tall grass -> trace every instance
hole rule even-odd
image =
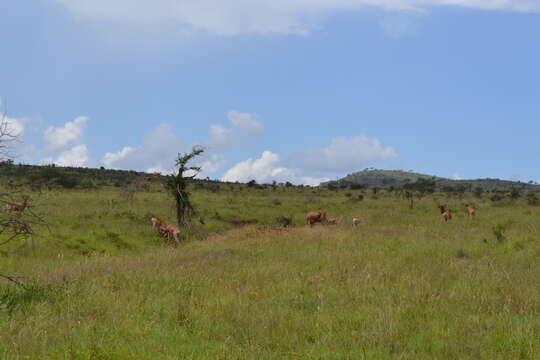
[[[439,194],[416,201],[412,211],[406,202],[390,194],[379,194],[377,201],[366,195],[364,201],[352,201],[341,192],[305,189],[256,190],[243,188],[232,195],[228,189],[215,193],[201,189],[193,192],[201,219],[196,233],[178,247],[166,245],[154,235],[144,214],[151,212],[172,222],[170,206],[163,192],[140,193],[131,204],[120,201],[113,189],[96,192],[50,192],[42,206],[46,207],[52,230],[32,242],[11,244],[1,259],[1,271],[26,276],[28,286],[20,289],[6,283],[0,285],[0,359],[283,359],[540,359],[540,297],[537,284],[540,273],[539,209],[520,202],[494,206],[487,201],[478,201],[478,218],[469,220],[462,209],[464,201]],[[303,218],[307,211],[320,209],[343,219],[342,225],[306,227]],[[436,207],[439,201],[458,211],[451,223],[443,223]],[[233,230],[224,220],[256,220],[259,224]],[[281,230],[272,229],[279,216],[291,217],[294,227]],[[361,226],[353,229],[349,222],[351,215],[361,216]],[[505,241],[497,240],[500,231]]]

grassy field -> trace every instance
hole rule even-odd
[[[50,230],[41,229],[39,237],[23,242],[11,243],[0,248],[0,273],[25,276],[27,285],[24,289],[0,281],[0,359],[540,359],[540,207],[528,206],[524,200],[495,202],[486,199],[458,198],[436,193],[416,201],[413,209],[393,193],[382,192],[375,197],[367,191],[363,201],[353,200],[361,191],[334,191],[306,188],[251,189],[243,186],[222,185],[220,191],[193,190],[193,198],[199,212],[194,229],[178,247],[165,244],[152,230],[147,215],[151,213],[172,222],[172,204],[160,189],[138,193],[132,202],[124,200],[114,188],[86,191],[48,191],[32,197],[35,209],[47,214]],[[343,219],[342,225],[308,227],[303,223],[306,212],[320,209]],[[443,224],[436,206],[441,202],[457,212],[451,222]],[[286,229],[275,228],[277,216],[293,217],[293,226]],[[479,216],[468,220],[462,205],[475,202]],[[254,225],[233,229],[227,220],[257,221]],[[362,224],[353,229],[349,222],[352,215],[361,216]]]

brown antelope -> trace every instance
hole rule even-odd
[[[319,223],[324,223],[326,220],[326,212],[314,211],[316,212],[309,212],[306,217],[306,223],[310,225],[310,227],[312,227],[314,223],[321,222]]]
[[[452,215],[450,209],[446,209],[444,205],[441,205],[439,206],[440,212],[444,221],[446,222],[451,219],[452,219]]]
[[[14,211],[23,212],[27,206],[28,202],[28,198],[24,198],[23,202],[14,203],[10,203],[6,204],[6,210],[9,211]]]
[[[176,227],[172,225],[166,225],[166,226],[164,229],[165,233],[166,231],[167,239],[170,241],[174,240],[178,245],[180,241],[180,230]]]
[[[326,224],[331,225],[337,225],[339,223],[339,219],[337,218],[330,218],[326,219]]]
[[[174,238],[176,242],[178,242],[179,234],[179,229],[171,225],[166,224],[164,221],[156,217],[152,217],[151,219],[152,227],[157,230],[158,234],[161,236],[166,237],[170,241],[172,236]]]
[[[476,213],[476,209],[474,207],[467,205],[465,205],[465,209],[467,214],[468,214],[469,218],[471,218],[475,217]]]
[[[352,220],[352,224],[354,227],[358,226],[360,222],[360,218],[358,217],[353,217]]]
[[[162,231],[167,225],[165,222],[158,218],[153,216],[154,217],[151,217],[152,228],[156,229],[161,235],[163,235],[163,231]]]

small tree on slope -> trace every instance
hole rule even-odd
[[[194,213],[194,208],[190,200],[188,191],[187,190],[187,181],[196,177],[201,170],[201,168],[196,166],[188,166],[188,163],[197,156],[201,155],[204,151],[203,147],[197,146],[192,149],[192,152],[183,154],[179,153],[176,159],[175,164],[177,168],[177,173],[169,177],[167,181],[167,187],[169,191],[174,198],[176,207],[176,213],[178,225],[183,226],[188,226]]]

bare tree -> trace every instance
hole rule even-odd
[[[190,200],[188,191],[187,190],[187,181],[197,176],[201,170],[201,168],[196,166],[188,166],[188,163],[194,158],[204,152],[204,148],[199,146],[195,146],[190,153],[183,154],[179,153],[176,159],[175,164],[177,168],[177,173],[169,177],[167,181],[167,187],[171,194],[174,198],[176,207],[176,213],[178,225],[183,226],[188,226],[194,213],[194,208]]]
[[[5,161],[11,159],[13,155],[11,151],[13,147],[19,140],[19,134],[16,129],[7,116],[7,109],[0,104],[0,162]]]
[[[9,193],[0,193],[0,246],[4,245],[12,241],[19,239],[25,239],[34,236],[36,226],[47,225],[42,215],[35,213],[27,204],[29,197],[21,192],[22,185],[11,184],[9,188]],[[19,140],[20,134],[18,130],[11,120],[7,116],[7,111],[4,106],[0,111],[0,162],[12,161],[13,155],[12,151],[14,147]],[[20,286],[25,286],[14,276],[6,275],[0,273],[0,277],[12,282]],[[23,203],[16,202],[18,198],[24,198]]]

